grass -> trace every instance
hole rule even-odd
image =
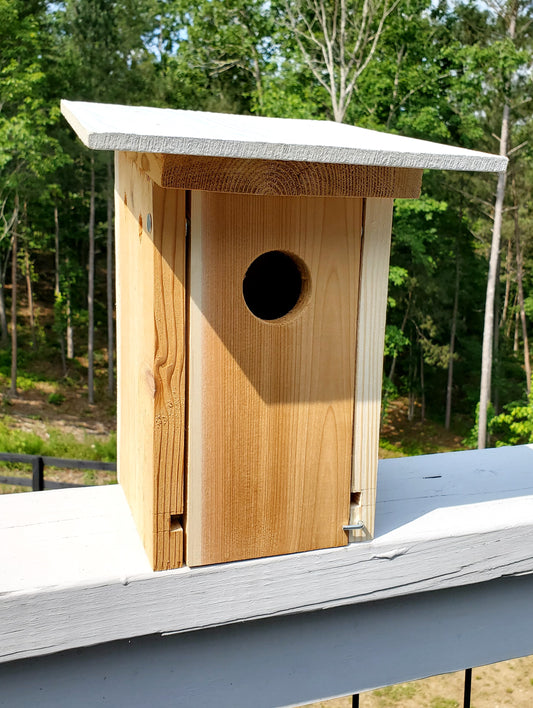
[[[459,703],[454,699],[449,699],[439,696],[437,696],[432,699],[430,704],[430,708],[459,708]]]
[[[85,435],[81,441],[73,435],[48,426],[44,437],[15,427],[11,416],[3,416],[0,420],[0,450],[4,452],[97,461],[116,462],[116,435],[103,436]],[[62,481],[69,480],[76,484],[92,485],[97,484],[108,484],[116,482],[116,474],[112,472],[88,470],[79,471],[57,470],[48,466],[45,473],[47,480]],[[27,464],[2,462],[0,466],[0,473],[10,476],[28,477],[32,472]],[[0,484],[0,494],[5,494],[29,491],[29,488],[15,485]]]
[[[0,451],[24,454],[34,454],[56,457],[112,462],[116,461],[116,435],[112,434],[103,440],[101,436],[85,435],[83,440],[79,440],[72,434],[51,427],[47,428],[46,439],[33,432],[29,432],[13,427],[11,416],[3,416],[0,420]]]
[[[373,695],[379,698],[380,705],[385,707],[414,697],[417,691],[417,686],[412,683],[408,684],[401,684],[390,686],[372,691]]]

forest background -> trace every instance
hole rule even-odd
[[[85,150],[59,115],[59,99],[81,100],[336,121],[510,156],[506,183],[497,176],[433,172],[425,174],[421,199],[395,201],[385,353],[384,410],[401,396],[410,421],[431,419],[467,438],[465,445],[477,444],[476,409],[479,405],[483,338],[485,334],[484,387],[490,437],[485,444],[513,444],[533,441],[533,405],[527,332],[533,318],[533,159],[532,4],[518,0],[449,3],[425,0],[119,0],[0,0],[0,382],[5,406],[37,381],[61,380],[61,386],[49,389],[48,403],[61,407],[68,385],[86,390],[86,405],[105,402],[111,411],[115,397],[113,290],[113,155]]]

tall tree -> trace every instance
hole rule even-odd
[[[525,61],[530,64],[530,58],[521,51],[517,37],[520,28],[523,39],[531,22],[529,1],[525,6],[518,0],[508,0],[504,3],[494,3],[496,30],[502,33],[501,39],[493,44],[492,50],[499,53],[492,56],[497,68],[496,87],[502,107],[499,142],[499,154],[506,157],[508,153],[511,124],[511,105],[514,97],[513,91],[519,78],[520,69],[525,69]],[[496,189],[492,238],[486,294],[479,407],[478,434],[478,448],[483,449],[487,443],[487,415],[491,395],[494,331],[494,318],[496,286],[499,272],[500,246],[505,195],[506,173],[500,173]],[[521,27],[517,27],[520,20]]]
[[[302,0],[280,0],[280,19],[293,35],[304,63],[329,96],[333,118],[336,122],[343,122],[358,81],[370,64],[375,55],[387,19],[397,6],[399,0],[314,0],[308,2]]]

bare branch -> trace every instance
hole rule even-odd
[[[520,144],[516,146],[507,152],[507,156],[509,156],[518,151],[524,147],[528,145],[528,141],[525,141]]]

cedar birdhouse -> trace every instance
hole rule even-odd
[[[64,101],[61,110],[88,148],[115,150],[119,478],[154,569],[195,566],[338,546],[373,536],[384,338],[393,198],[417,198],[424,168],[504,172],[505,158],[333,123],[69,102]]]

